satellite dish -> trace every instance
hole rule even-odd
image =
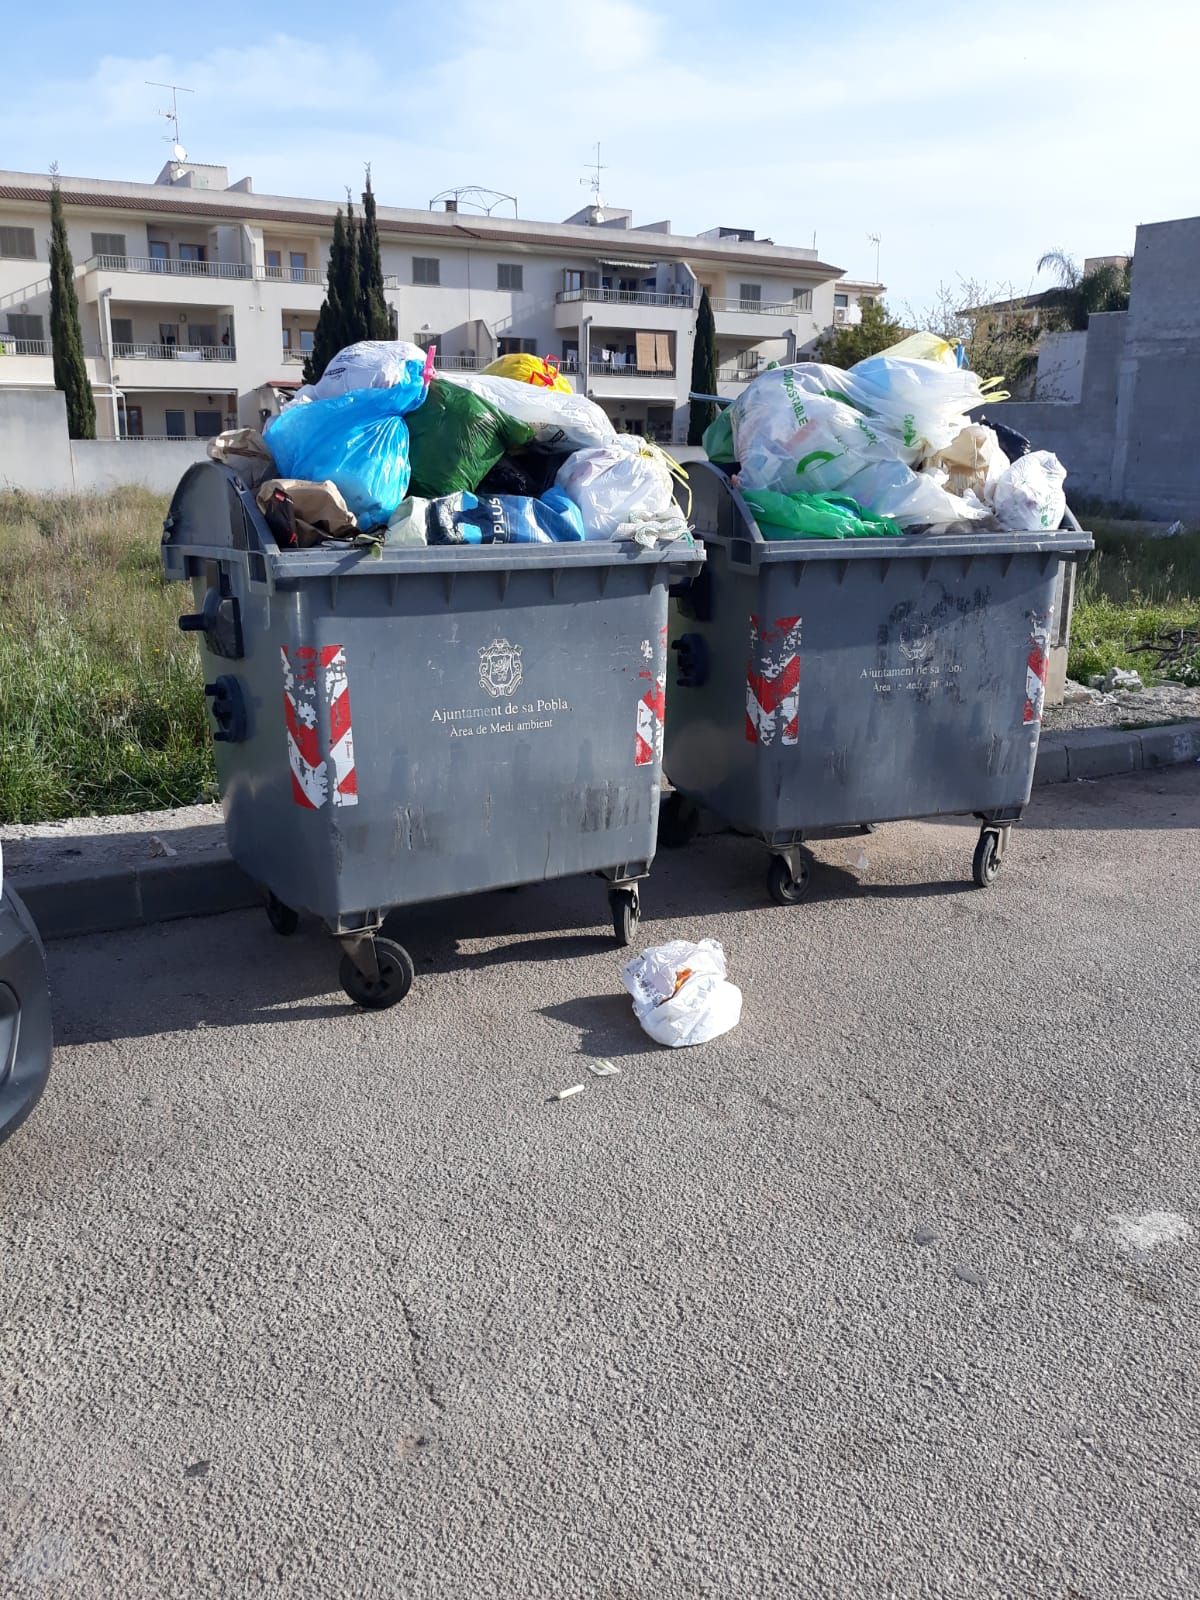
[[[172,155],[177,162],[183,162],[187,160],[187,154],[186,149],[178,142],[172,145]]]

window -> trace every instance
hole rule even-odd
[[[307,269],[307,253],[294,251],[289,253],[289,264],[291,272],[292,281],[305,281]]]
[[[278,277],[282,276],[282,255],[279,249],[267,249],[264,253],[265,268],[268,278]]]
[[[849,301],[847,293],[834,292],[834,307],[838,309],[844,309],[848,307]]]
[[[307,353],[312,351],[314,347],[315,330],[311,329],[301,329],[299,332],[299,346],[300,350]]]
[[[579,356],[579,344],[577,340],[564,340],[561,345],[563,366],[573,370],[578,366]]]
[[[166,267],[159,263],[166,263],[169,258],[169,245],[163,241],[149,240],[150,259],[156,264],[152,270],[165,271]]]
[[[14,259],[36,259],[35,242],[35,233],[32,227],[0,227],[0,257]]]
[[[126,238],[125,234],[91,233],[92,256],[107,256],[114,257],[124,260],[127,254],[126,247]]]
[[[179,325],[175,323],[159,323],[159,343],[165,347],[175,347],[179,341]]]
[[[440,258],[412,257],[412,281],[414,285],[438,285],[440,281]]]
[[[131,318],[111,318],[111,337],[114,347],[133,345],[133,323]]]
[[[217,344],[215,328],[213,325],[207,325],[192,323],[188,331],[187,343],[194,347],[211,348]]]
[[[428,351],[432,346],[441,351],[442,345],[442,338],[440,334],[425,329],[414,334],[413,341],[421,350]]]
[[[762,287],[758,284],[742,283],[739,287],[739,298],[742,310],[754,310],[762,301]]]
[[[196,410],[194,413],[195,431],[197,437],[202,438],[214,437],[222,431],[222,413],[218,410]]]
[[[792,297],[794,308],[799,312],[812,311],[812,288],[793,288]]]
[[[188,263],[197,265],[206,261],[207,257],[206,247],[202,245],[182,242],[179,246],[179,259],[181,263]]]
[[[44,339],[44,326],[43,317],[39,314],[18,314],[9,312],[8,317],[8,330],[11,337],[15,339],[40,341]]]
[[[287,351],[292,348],[291,330],[288,326],[283,326],[282,331],[282,350]]]
[[[534,339],[511,337],[501,337],[498,341],[498,356],[523,353],[538,354],[538,341]]]
[[[860,307],[864,308],[876,304],[875,296],[863,295],[859,299]]]
[[[168,437],[175,438],[186,438],[186,414],[183,410],[167,409],[165,413],[165,430]]]
[[[523,292],[523,264],[499,263],[497,267],[497,289],[519,292]]]

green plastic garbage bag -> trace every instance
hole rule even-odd
[[[743,499],[753,512],[764,539],[775,540],[806,538],[836,539],[899,536],[902,530],[894,519],[867,511],[850,497],[800,493],[786,494],[767,490],[743,491]]]
[[[702,445],[710,461],[714,463],[730,463],[736,461],[733,442],[731,407],[724,407],[702,435]]]
[[[408,415],[411,469],[410,494],[429,499],[464,491],[473,491],[506,451],[522,449],[534,439],[535,429],[512,418],[487,401],[464,387],[433,377],[423,404]]]

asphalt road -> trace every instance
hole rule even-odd
[[[0,1594],[15,1596],[377,1595],[632,1600],[661,1596],[1053,1596],[1060,1600],[1161,1600],[1200,1593],[1199,1196],[1195,1088],[1200,1022],[1200,768],[1040,791],[993,891],[967,888],[974,825],[892,825],[872,837],[823,842],[811,902],[785,911],[765,903],[761,852],[727,836],[660,859],[645,895],[645,940],[716,935],[746,996],[739,1030],[691,1053],[653,1047],[633,1023],[594,881],[564,883],[423,910],[403,922],[420,974],[408,1002],[382,1017],[353,1011],[335,987],[333,948],[313,933],[279,941],[258,913],[184,922],[51,949],[61,1044],[43,1106],[0,1154]],[[591,1078],[593,1058],[614,1060],[620,1076]],[[546,1097],[579,1080],[587,1091],[561,1104]]]

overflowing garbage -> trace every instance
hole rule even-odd
[[[761,372],[711,425],[703,440],[711,461],[737,465],[737,480],[766,536],[771,538],[891,536],[910,528],[969,523],[985,529],[1020,531],[1057,529],[1065,515],[1064,468],[1050,452],[1027,453],[1010,460],[1010,433],[971,419],[987,402],[1005,399],[996,379],[985,381],[957,364],[951,345],[920,333],[845,370],[816,362],[802,362]]]
[[[527,354],[504,356],[479,372],[438,373],[434,351],[400,341],[364,341],[340,351],[316,384],[306,385],[262,433],[248,428],[227,431],[209,442],[209,456],[235,468],[247,482],[280,546],[294,550],[350,541],[402,546],[560,543],[616,539],[652,545],[690,538],[690,524],[676,501],[675,484],[687,482],[682,468],[654,443],[616,430],[602,409],[573,389],[550,359]]]

